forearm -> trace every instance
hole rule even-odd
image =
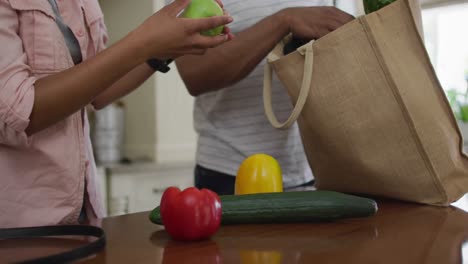
[[[96,97],[92,103],[95,109],[101,109],[116,100],[117,100],[133,91],[143,84],[148,78],[154,74],[154,70],[147,64],[143,63],[132,70],[119,80],[110,87]]]
[[[71,115],[93,101],[98,96],[129,72],[146,61],[150,58],[162,59],[167,58],[175,58],[187,54],[202,54],[205,50],[225,43],[229,39],[224,35],[210,37],[199,35],[205,30],[232,23],[232,17],[225,15],[206,18],[190,19],[180,19],[176,16],[191,2],[187,0],[176,0],[149,17],[145,22],[116,44],[90,59],[65,71],[37,80],[34,86],[34,103],[26,132],[29,136]],[[11,16],[12,25],[2,27],[2,32],[8,28],[6,35],[10,34],[19,38],[15,29],[18,26],[14,17],[18,15],[14,11],[5,15]],[[128,85],[122,85],[126,87],[117,89],[123,93],[127,91]],[[2,8],[2,11],[10,9]],[[122,81],[128,83],[128,79]]]
[[[255,25],[237,35],[234,39],[220,47],[208,50],[203,56],[185,56],[176,60],[177,66],[190,94],[196,96],[208,92],[221,89],[239,81],[248,75],[265,57],[284,36],[288,34],[289,30],[281,12],[266,18]]]
[[[28,128],[26,130],[28,134],[32,134],[45,128],[65,118],[79,110],[91,102],[97,96],[114,83],[122,76],[146,60],[145,56],[139,53],[139,44],[129,36],[92,58],[80,64],[65,71],[37,80],[35,84],[35,99]]]

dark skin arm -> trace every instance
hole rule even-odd
[[[224,16],[202,19],[188,19],[176,18],[177,14],[189,4],[191,0],[177,0],[146,20],[143,24],[117,43],[94,57],[80,64],[65,71],[37,80],[35,84],[35,99],[29,125],[26,131],[29,136],[71,115],[93,101],[101,94],[119,80],[122,80],[113,90],[111,95],[104,96],[95,103],[99,106],[107,104],[112,99],[127,93],[132,79],[136,78],[136,83],[144,81],[151,73],[144,63],[150,58],[157,58],[162,59],[179,57],[186,54],[193,54],[200,55],[205,53],[206,49],[215,47],[227,41],[229,36],[223,35],[212,37],[201,36],[198,32],[231,22],[232,18]],[[158,25],[167,25],[162,27]]]
[[[288,8],[264,19],[255,25],[236,35],[234,39],[220,47],[208,50],[202,57],[186,56],[176,60],[177,66],[190,94],[196,96],[208,92],[222,89],[236,83],[246,77],[265,57],[281,39],[291,32],[298,37],[306,39],[318,39],[355,18],[333,7],[302,7],[300,8]]]
[[[154,74],[154,71],[148,64],[144,63],[133,69],[111,86],[105,90],[95,98],[92,104],[96,110],[99,110],[130,93],[140,86],[150,77]]]
[[[133,69],[118,81],[108,88],[105,91],[98,95],[92,103],[95,109],[99,110],[111,103],[130,93],[140,86],[150,77],[154,74],[154,70],[145,63],[144,63]],[[223,32],[225,34],[228,36],[228,39],[232,39],[233,37],[228,26],[225,26]],[[215,0],[222,8],[224,4],[219,0]]]

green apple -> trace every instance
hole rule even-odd
[[[186,7],[181,16],[185,18],[203,18],[215,16],[220,16],[224,14],[223,10],[217,2],[213,0],[192,0],[192,2]],[[215,36],[221,34],[225,26],[220,26],[213,29],[201,32],[202,35],[211,36]]]

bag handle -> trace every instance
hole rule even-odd
[[[304,75],[299,95],[295,106],[290,116],[284,123],[280,123],[277,118],[273,110],[272,101],[272,84],[273,70],[271,65],[272,57],[267,57],[267,62],[264,69],[264,82],[263,97],[265,113],[269,121],[274,128],[281,129],[288,129],[296,122],[300,115],[304,107],[308,97],[312,80],[313,66],[313,58],[314,60],[313,47],[312,42],[311,42],[305,46],[305,50],[297,50],[301,53],[304,53],[305,57],[304,70]]]
[[[60,263],[69,263],[95,254],[105,248],[106,240],[104,231],[100,228],[92,226],[87,226],[72,225],[68,226],[52,226],[36,227],[20,228],[0,229],[0,239],[9,239],[28,238],[39,237],[62,236],[92,236],[97,238],[97,240],[78,248],[65,252],[54,255],[23,261],[18,263],[25,264]]]

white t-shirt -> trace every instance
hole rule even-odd
[[[293,126],[288,130],[277,130],[270,125],[264,113],[262,92],[263,88],[263,76],[264,60],[246,78],[234,85],[214,92],[210,92],[196,97],[194,109],[194,118],[195,128],[199,136],[197,148],[196,160],[197,164],[209,169],[235,176],[241,163],[246,157],[258,153],[264,153],[272,156],[277,159],[281,166],[285,188],[300,185],[312,180],[313,176],[304,152],[297,124]],[[242,31],[258,22],[262,19],[285,8],[299,6],[333,6],[334,0],[223,0],[225,9],[233,16],[234,20],[230,27],[234,34]],[[277,79],[273,81],[273,105],[279,120],[285,120],[290,114],[292,110],[292,104],[285,89]]]

